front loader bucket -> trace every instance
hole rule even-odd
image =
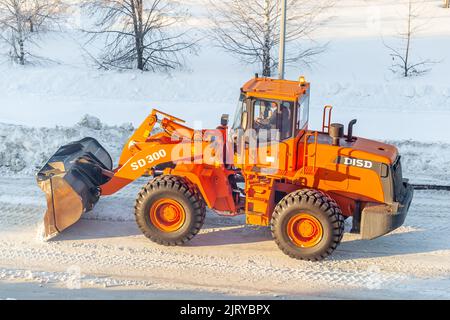
[[[52,238],[79,220],[82,214],[92,209],[100,197],[100,191],[99,186],[107,182],[110,178],[102,172],[112,171],[112,159],[106,150],[94,139],[89,137],[78,141],[70,143],[59,148],[57,152],[54,154],[37,174],[37,181],[40,188],[45,192],[47,201],[47,210],[44,217],[44,226],[43,235],[45,239]]]

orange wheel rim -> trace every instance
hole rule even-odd
[[[287,228],[287,233],[289,237],[295,245],[305,248],[312,247],[318,244],[321,240],[323,236],[323,229],[322,225],[318,219],[311,215],[302,213],[291,217],[288,223]]]
[[[150,219],[153,225],[163,232],[172,232],[176,231],[181,228],[184,223],[186,219],[186,214],[184,209],[181,204],[176,201],[171,199],[163,198],[153,203],[150,209]]]

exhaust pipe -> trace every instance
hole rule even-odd
[[[353,140],[353,126],[357,123],[357,119],[354,119],[350,121],[348,127],[348,132],[346,141],[348,142],[352,142]]]

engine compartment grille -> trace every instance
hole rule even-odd
[[[403,183],[402,169],[401,164],[401,157],[399,156],[396,160],[392,166],[394,193],[395,201],[400,202],[404,199],[406,189]]]

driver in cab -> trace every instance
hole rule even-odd
[[[277,114],[278,106],[276,102],[261,101],[260,112],[259,116],[255,119],[255,128],[253,128],[257,130],[262,129],[270,130],[271,129],[276,129],[277,121]]]

